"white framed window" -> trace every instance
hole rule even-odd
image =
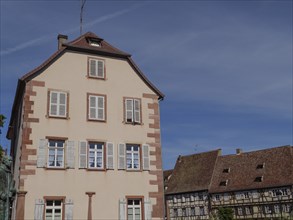
[[[253,199],[258,198],[259,198],[259,193],[256,191],[252,191],[252,198],[255,198]]]
[[[143,145],[137,144],[130,144],[120,143],[119,142],[117,151],[118,155],[118,170],[122,170],[143,171],[149,171],[150,169],[150,146],[147,144],[141,144]]]
[[[283,196],[287,196],[288,194],[288,190],[286,188],[283,188],[279,189],[273,189],[271,192],[272,196],[274,197]]]
[[[75,167],[75,145],[74,141],[68,140],[64,137],[46,137],[46,139],[40,139],[39,142],[39,146],[37,152],[37,167],[40,168],[62,168],[71,169]]]
[[[217,195],[214,195],[214,201],[220,201],[221,200],[221,196],[219,194],[215,194]]]
[[[45,220],[62,220],[63,211],[62,209],[63,205],[63,201],[61,200],[46,200],[45,216]]]
[[[236,200],[239,200],[243,198],[243,194],[239,192],[237,193],[235,193]]]
[[[191,207],[190,213],[191,211],[190,215],[192,216],[195,216],[195,207]]]
[[[89,142],[88,147],[88,168],[91,169],[104,169],[104,143],[98,142]]]
[[[125,119],[125,123],[141,124],[141,103],[140,99],[129,98],[125,98],[124,103]]]
[[[64,149],[65,141],[63,140],[49,140],[48,143],[48,167],[59,168],[63,168],[64,166]]]
[[[49,91],[49,117],[55,117],[66,118],[68,114],[67,112],[68,98],[68,93],[59,91]]]
[[[253,212],[253,210],[251,206],[247,206],[246,205],[245,210],[246,215],[251,215]]]
[[[237,211],[238,215],[242,216],[243,215],[243,211],[242,207],[237,207]]]
[[[224,197],[223,195],[224,201],[228,201],[230,198],[230,194],[226,193],[224,193]]]
[[[127,170],[140,170],[140,145],[132,144],[126,144],[126,166]]]
[[[272,213],[272,207],[268,205],[265,205],[264,208],[264,212],[265,214],[269,214]]]
[[[277,204],[275,204],[274,207],[274,213],[278,213],[276,214],[280,213],[280,206]]]
[[[88,94],[88,120],[94,120],[105,121],[106,119],[106,113],[105,109],[106,103],[106,96],[104,95],[100,95]]]
[[[101,59],[88,58],[89,66],[88,76],[92,78],[105,79],[105,61]]]
[[[202,193],[200,193],[198,194],[198,198],[200,201],[204,200],[204,197]]]
[[[108,142],[90,141],[79,141],[79,168],[85,169],[102,170],[106,170],[106,169],[110,170],[114,169],[114,145],[112,142]]]
[[[290,209],[292,209],[290,204],[286,204],[282,205],[282,212],[289,213],[290,211]]]
[[[248,192],[243,192],[243,195],[244,199],[249,199],[250,198],[250,194],[252,193]]]
[[[175,208],[173,210],[173,217],[178,217],[178,210],[179,209]]]
[[[128,199],[127,202],[127,220],[139,220],[143,219],[142,216],[142,200],[140,199]]]
[[[200,213],[201,216],[205,215],[205,208],[202,206],[199,207]]]
[[[182,215],[183,217],[187,216],[186,212],[186,208],[182,208]]]

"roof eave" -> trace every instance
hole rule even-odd
[[[103,55],[107,56],[123,58],[129,57],[132,55],[125,53],[117,53],[106,51],[99,50],[95,49],[92,49],[87,47],[77,46],[69,44],[63,44],[63,46],[67,48],[69,50],[81,52],[85,52],[87,53]]]
[[[165,192],[166,195],[171,195],[184,194],[197,192],[201,192],[208,191],[208,188],[202,188],[204,189],[190,190],[185,191],[171,192]]]

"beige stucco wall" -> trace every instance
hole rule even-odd
[[[32,149],[38,149],[39,140],[47,136],[66,137],[70,140],[75,142],[75,169],[59,170],[47,170],[43,168],[36,168],[36,175],[30,175],[26,178],[23,190],[28,192],[26,196],[25,219],[32,219],[34,214],[34,207],[35,199],[39,199],[45,196],[63,196],[74,201],[74,219],[87,219],[88,197],[85,192],[89,191],[97,193],[92,197],[93,211],[93,219],[118,219],[118,199],[133,195],[149,197],[149,192],[154,192],[158,190],[157,185],[149,185],[149,180],[156,180],[156,176],[150,175],[148,171],[137,172],[117,171],[117,143],[134,143],[141,144],[152,142],[152,139],[147,137],[147,133],[154,133],[154,129],[149,128],[149,115],[154,113],[148,107],[148,103],[153,103],[152,99],[143,98],[143,93],[154,94],[152,90],[144,83],[125,60],[101,57],[105,59],[106,71],[106,80],[91,79],[87,77],[87,55],[67,52],[63,55],[41,74],[33,79],[45,82],[45,87],[34,87],[37,96],[31,96],[31,101],[34,101],[32,118],[39,118],[39,123],[31,123],[32,133],[30,137],[33,142]],[[115,146],[115,170],[105,171],[89,171],[78,168],[78,141],[88,139],[113,142]],[[69,92],[69,120],[47,118],[47,97],[48,89],[55,89]],[[107,122],[87,122],[87,92],[107,95]],[[142,98],[142,125],[131,125],[123,123],[123,97],[129,97]],[[29,156],[30,160],[35,160],[37,156]],[[151,170],[156,168],[151,165]],[[154,198],[151,203],[156,203]],[[150,159],[156,159],[152,155]]]

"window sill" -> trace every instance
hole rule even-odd
[[[63,167],[57,168],[59,167],[45,167],[46,170],[65,170],[67,169]]]
[[[142,172],[142,170],[140,169],[134,170],[136,169],[126,169],[127,172]]]
[[[88,80],[89,79],[100,80],[106,81],[106,78],[104,77],[98,77],[87,75]]]
[[[89,119],[88,117],[87,121],[92,122],[97,122],[106,123],[106,120],[93,119]]]
[[[103,172],[107,171],[107,170],[103,168],[104,169],[94,168],[86,168],[87,171],[105,171]]]
[[[136,126],[134,125],[143,125],[143,123],[131,122],[129,122],[123,121],[124,124]]]
[[[63,117],[59,116],[61,117],[57,116],[52,116],[46,115],[45,117],[49,119],[57,119],[68,120],[71,118],[67,117]]]

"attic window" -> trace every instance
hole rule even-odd
[[[260,177],[256,177],[254,181],[255,182],[263,182],[263,176],[258,176]]]
[[[263,164],[258,164],[256,168],[257,169],[263,169],[265,167],[265,163],[261,163]]]
[[[89,39],[89,44],[92,46],[96,47],[100,47],[101,45],[100,41],[99,41],[95,39]]]
[[[225,168],[224,170],[223,168],[223,173],[230,173],[230,168]]]
[[[222,186],[227,186],[228,182],[228,180],[224,180],[226,181],[221,181],[219,185]]]

